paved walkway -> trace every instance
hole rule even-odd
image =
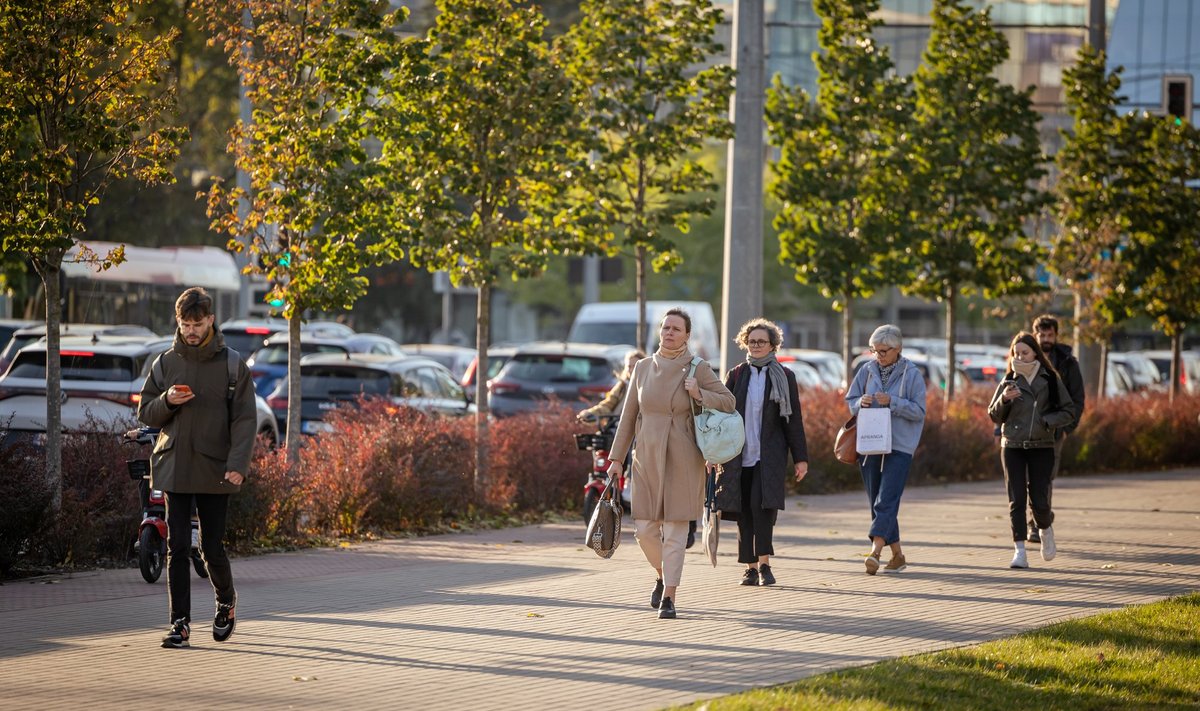
[[[211,641],[208,602],[198,602],[191,650],[158,649],[166,621],[165,585],[145,585],[136,569],[102,571],[0,585],[0,709],[125,708],[164,703],[202,708],[653,709],[898,656],[982,642],[1051,623],[1200,589],[1200,469],[1167,473],[1060,479],[1056,491],[1059,558],[1043,564],[1032,545],[1030,571],[1011,571],[1006,502],[1000,481],[909,489],[900,512],[910,569],[898,575],[869,577],[862,572],[867,508],[862,493],[794,498],[778,522],[775,588],[741,588],[732,529],[723,534],[720,567],[710,568],[695,549],[689,552],[676,621],[658,621],[646,602],[654,579],[629,532],[613,560],[602,560],[581,546],[582,525],[557,524],[238,559],[233,564],[241,601],[237,634],[225,645]],[[195,580],[195,601],[211,600],[206,581]]]

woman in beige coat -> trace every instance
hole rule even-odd
[[[618,429],[610,454],[610,482],[622,473],[624,459],[634,441],[632,511],[638,543],[658,577],[651,596],[651,606],[659,610],[659,619],[676,618],[674,602],[681,576],[689,522],[702,515],[705,462],[695,440],[692,403],[724,412],[734,411],[735,399],[706,363],[699,363],[692,378],[688,376],[693,356],[687,344],[692,329],[689,315],[679,308],[668,310],[660,326],[660,347],[652,356],[637,363],[631,377]]]

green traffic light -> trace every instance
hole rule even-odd
[[[278,262],[279,265],[285,267],[290,267],[290,252],[286,252],[279,257]]]

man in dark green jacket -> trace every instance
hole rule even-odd
[[[225,642],[234,631],[236,598],[229,560],[223,546],[229,495],[239,490],[249,466],[256,430],[256,410],[254,390],[247,366],[236,354],[225,347],[223,337],[214,325],[213,300],[203,288],[195,287],[185,290],[176,303],[177,330],[172,348],[160,356],[143,385],[137,418],[148,426],[161,428],[151,459],[151,486],[166,493],[168,536],[168,586],[171,629],[161,642],[164,648],[188,647],[190,636],[190,578],[191,512],[194,504],[199,518],[201,551],[215,592],[217,612],[213,625],[213,639]]]

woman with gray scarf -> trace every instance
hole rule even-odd
[[[722,518],[736,518],[738,527],[738,561],[747,565],[741,581],[742,585],[773,585],[776,581],[770,565],[770,556],[774,554],[772,537],[778,511],[784,508],[786,478],[789,453],[793,462],[795,480],[802,481],[808,470],[806,441],[795,374],[777,362],[776,353],[782,343],[782,331],[775,323],[757,317],[743,325],[735,339],[740,348],[747,352],[746,362],[735,367],[726,375],[725,386],[735,395],[737,411],[742,415],[746,430],[746,441],[741,455],[724,464],[720,479],[727,480],[740,474],[741,506],[739,512],[722,511]]]

